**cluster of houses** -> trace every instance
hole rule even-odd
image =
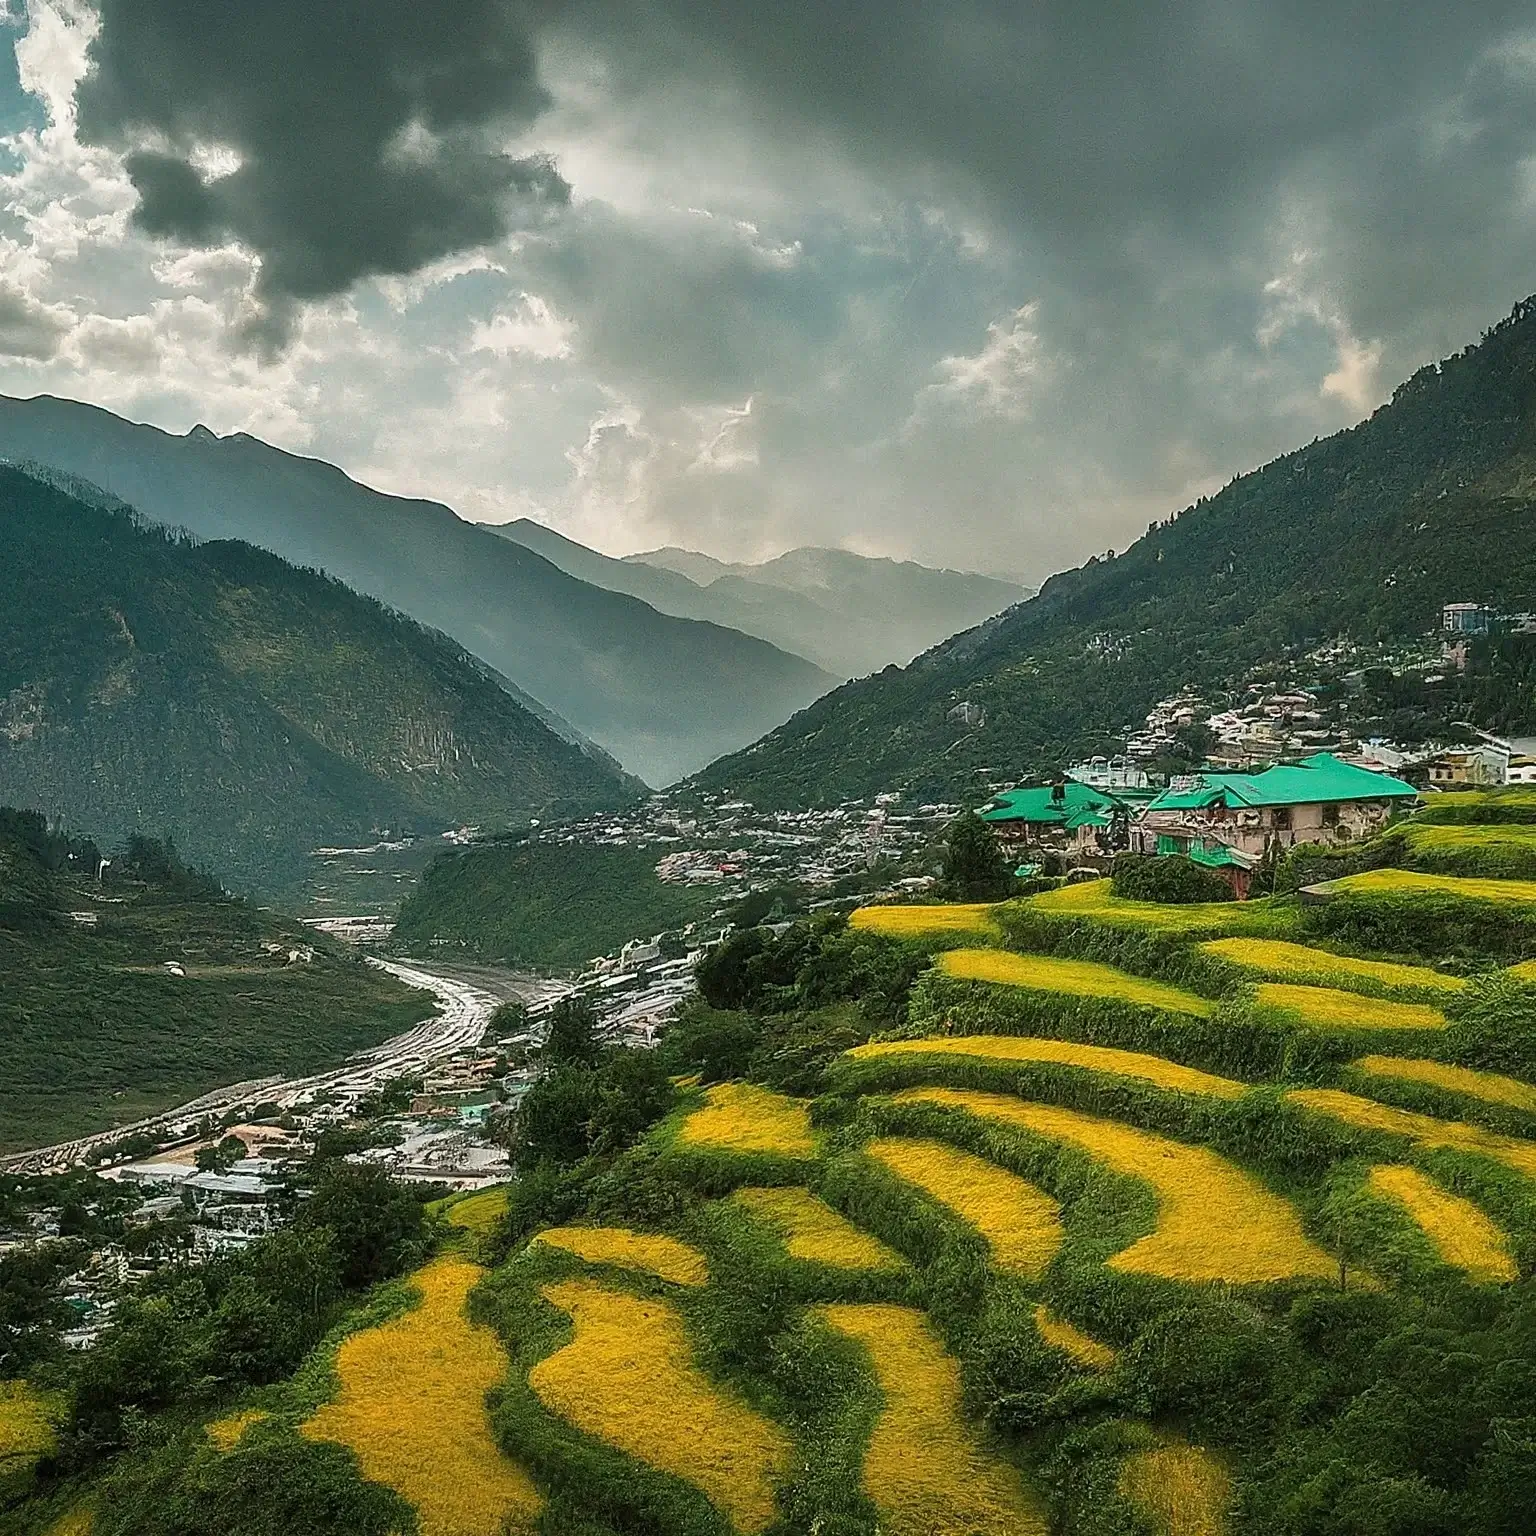
[[[1024,869],[1042,850],[1057,853],[1078,866],[1101,868],[1117,852],[1183,856],[1225,878],[1239,898],[1247,896],[1255,869],[1268,856],[1277,856],[1299,843],[1336,844],[1364,840],[1380,829],[1394,812],[1415,804],[1420,791],[1404,780],[1321,751],[1292,764],[1279,764],[1254,772],[1207,768],[1155,788],[1129,765],[1120,771],[1075,769],[1052,784],[1009,791],[996,797],[978,813]]]

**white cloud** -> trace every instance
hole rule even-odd
[[[545,361],[568,359],[572,354],[572,339],[576,332],[575,323],[557,314],[545,300],[536,295],[522,292],[514,309],[495,313],[488,322],[476,322],[472,329],[469,350],[473,352],[488,352],[503,358],[518,354]]]

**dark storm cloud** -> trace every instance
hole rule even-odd
[[[39,303],[20,288],[0,279],[0,355],[40,360],[53,356],[68,328],[68,321],[60,313]]]
[[[409,273],[446,254],[484,243],[568,200],[569,189],[546,158],[502,153],[496,134],[527,125],[546,104],[530,38],[517,12],[496,0],[457,0],[437,6],[414,0],[261,0],[256,5],[202,0],[104,0],[88,73],[77,94],[81,138],[128,148],[127,167],[141,198],[135,219],[146,231],[196,245],[236,238],[262,258],[259,290],[278,335],[293,302],[334,295],[365,275]],[[215,179],[200,168],[192,153],[212,146],[240,156],[239,169]]]

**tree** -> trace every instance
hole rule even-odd
[[[956,899],[972,901],[998,900],[1006,896],[1012,887],[1012,875],[1006,860],[990,828],[974,813],[966,812],[956,818],[950,827],[944,853],[942,879],[947,892]]]
[[[335,1162],[328,1164],[310,1199],[301,1208],[296,1228],[301,1234],[328,1227],[333,1237],[343,1284],[352,1289],[362,1288],[398,1272],[426,1252],[427,1240],[425,1222],[420,1203],[410,1191],[393,1181],[379,1168]]]
[[[226,1173],[237,1163],[248,1156],[248,1148],[238,1136],[226,1135],[216,1145],[199,1148],[195,1158],[197,1168],[203,1172]]]
[[[588,998],[573,994],[561,999],[551,1012],[548,1032],[543,1046],[542,1059],[548,1065],[595,1064],[601,1051],[597,1037],[598,1021],[595,1009]]]

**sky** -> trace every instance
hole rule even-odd
[[[1419,365],[1469,344],[1536,286],[1536,5],[1345,0],[944,0],[782,0],[768,7],[703,0],[253,0],[0,0],[0,393],[78,398],[172,430],[246,431],[394,492],[435,497],[477,522],[532,517],[611,554],[674,543],[741,560],[813,543],[1037,580],[1112,547],[1268,458],[1362,419]]]

